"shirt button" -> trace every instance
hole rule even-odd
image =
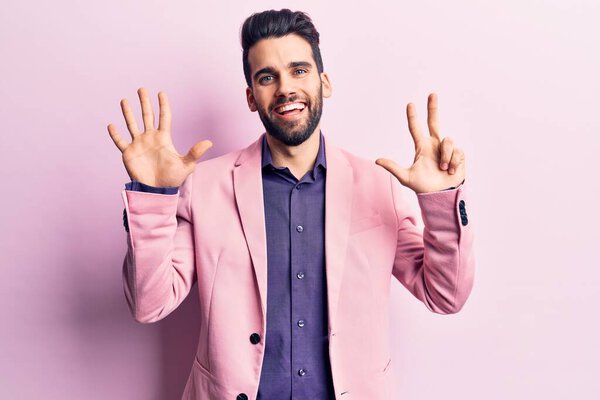
[[[306,375],[307,371],[304,369],[299,369],[298,372],[299,375],[302,376]]]
[[[304,274],[303,272],[299,272],[298,274],[297,272],[297,278],[299,279],[303,279],[305,275]]]
[[[303,230],[303,226],[299,225],[296,227],[296,229],[298,232],[302,232]]]
[[[300,184],[298,184],[298,186],[297,184],[295,188],[298,190],[300,190]]]
[[[299,320],[297,323],[297,324],[300,328],[304,327],[305,323],[305,321],[303,320]]]

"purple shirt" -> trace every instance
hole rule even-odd
[[[267,327],[264,357],[257,400],[280,400],[323,399],[334,398],[328,351],[328,329],[324,239],[326,162],[323,136],[320,132],[320,146],[314,167],[299,180],[285,167],[273,167],[271,154],[265,135],[262,145],[262,176],[267,244],[268,283],[267,290]]]

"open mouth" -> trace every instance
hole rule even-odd
[[[305,103],[301,102],[295,102],[287,105],[279,106],[274,109],[275,114],[281,117],[288,118],[298,116],[304,113],[307,107]]]

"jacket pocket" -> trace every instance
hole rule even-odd
[[[196,355],[194,358],[194,364],[198,371],[204,375],[208,378],[212,380],[214,380],[215,379],[208,369],[201,364]]]

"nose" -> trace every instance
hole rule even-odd
[[[277,89],[275,95],[279,97],[281,96],[286,97],[296,93],[296,89],[294,84],[294,80],[290,77],[284,74],[282,74],[279,79],[279,84],[277,85]]]

